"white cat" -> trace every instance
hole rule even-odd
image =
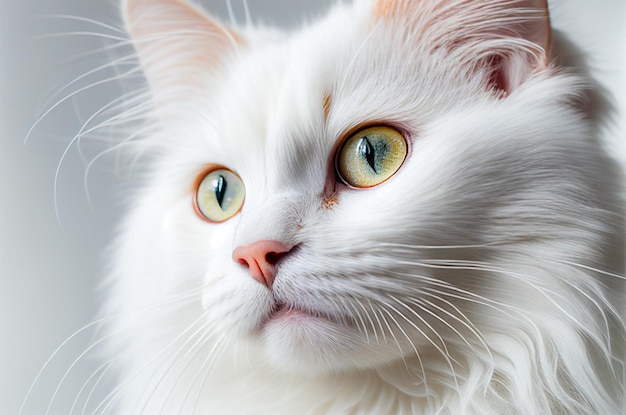
[[[123,7],[125,21],[149,84],[152,107],[144,119],[148,132],[135,141],[139,151],[154,155],[148,179],[120,233],[111,272],[107,313],[119,316],[107,328],[120,383],[99,409],[121,414],[561,414],[625,414],[624,378],[626,285],[623,274],[624,226],[623,179],[596,137],[603,119],[588,107],[592,82],[558,57],[568,43],[550,31],[547,7],[544,0],[366,0],[336,5],[324,19],[293,33],[254,27],[229,28],[183,0],[125,0]]]

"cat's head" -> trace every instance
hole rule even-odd
[[[544,298],[559,282],[548,270],[553,264],[583,255],[592,262],[599,259],[590,246],[600,246],[609,227],[602,216],[603,165],[592,142],[586,140],[590,129],[573,104],[581,90],[577,78],[558,73],[551,64],[549,23],[545,1],[412,1],[372,0],[337,6],[325,19],[294,33],[262,29],[229,27],[182,0],[126,0],[124,17],[149,84],[153,108],[146,121],[152,132],[141,141],[142,148],[157,153],[149,181],[125,229],[115,274],[129,308],[156,304],[188,289],[196,307],[177,328],[176,318],[167,320],[175,333],[199,324],[229,349],[253,349],[255,358],[286,370],[317,372],[379,366],[411,355],[434,356],[441,366],[463,364],[452,350],[484,350],[485,337],[526,323],[532,313],[548,310],[555,301],[567,309],[567,299]]]

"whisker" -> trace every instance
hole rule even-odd
[[[242,0],[242,2],[244,10],[246,22],[246,26],[248,27],[252,27],[253,25],[251,17],[250,9],[249,8],[248,1],[246,0]]]
[[[195,326],[203,321],[204,315],[202,315],[193,321],[180,333],[166,345],[160,352],[153,356],[131,375],[126,378],[104,397],[100,404],[96,407],[93,413],[95,415],[99,413],[104,414],[111,408],[117,398],[124,388],[131,384],[134,380],[134,377],[146,370],[158,359],[163,356],[163,355]]]
[[[469,327],[466,323],[450,313],[446,310],[441,307],[435,306],[433,303],[426,300],[411,299],[406,302],[419,308],[419,310],[431,316],[443,324],[457,335],[468,347],[472,348],[474,347],[466,338],[463,334],[461,334],[457,328],[444,318],[425,307],[424,304],[426,304],[434,308],[443,313],[447,316],[453,318],[455,321],[460,322],[467,328]]]
[[[431,287],[423,287],[422,289],[425,293],[432,292],[452,298],[465,301],[483,306],[499,312],[510,318],[517,318],[512,314],[504,310],[507,309],[511,309],[521,316],[523,315],[523,311],[514,306],[492,300],[465,290],[459,289],[442,284],[441,283],[441,288],[448,289],[453,292],[442,291],[432,287],[437,285],[433,283]]]
[[[45,415],[49,415],[52,406],[63,384],[71,372],[81,359],[84,357],[98,346],[106,341],[111,338],[116,336],[126,329],[122,329],[113,331],[94,342],[81,353],[70,365],[66,370],[58,383],[46,410]]]
[[[171,363],[163,372],[149,394],[146,398],[139,414],[143,414],[154,395],[161,385],[164,380],[166,379],[173,369],[182,359],[179,358],[188,345],[198,334],[202,333],[192,346],[187,351],[192,352],[204,339],[210,335],[207,331],[207,325],[205,321],[204,324],[200,325],[178,348],[171,356]],[[190,359],[183,369],[178,378],[182,377],[183,373],[188,367],[192,360]],[[164,404],[169,399],[170,394],[168,393],[164,400]],[[206,313],[203,313],[202,317],[206,317]],[[169,391],[172,392],[173,388]],[[175,384],[179,382],[174,382]]]
[[[99,366],[85,381],[76,396],[69,411],[69,415],[72,415],[78,404],[80,398],[89,385],[89,384],[97,375],[99,380],[112,365],[114,361],[107,361]],[[91,392],[92,392],[96,389],[94,388]]]
[[[97,20],[81,16],[72,15],[64,14],[46,14],[44,15],[33,15],[32,18],[43,19],[49,19],[70,20],[87,23],[121,34],[126,34],[125,30],[105,23]]]
[[[447,305],[457,312],[462,317],[458,317],[442,307],[422,297],[419,300],[438,310],[461,324],[469,330],[479,341],[490,356],[493,359],[490,349],[486,343],[482,334],[475,326],[472,322],[464,313],[460,311],[458,307],[449,301],[432,293],[422,292],[421,295],[430,297]],[[434,312],[434,317],[441,318],[441,317]]]
[[[179,411],[179,415],[181,415],[185,403],[190,395],[194,385],[197,381],[199,375],[204,371],[204,377],[199,389],[198,390],[198,394],[194,403],[191,414],[195,414],[201,396],[204,389],[210,373],[221,352],[223,352],[225,346],[224,335],[217,339],[217,340],[211,350],[209,351],[196,376],[192,381],[181,403]],[[205,370],[205,367],[208,363],[209,365]]]
[[[69,32],[55,33],[43,35],[34,36],[34,39],[41,40],[52,39],[57,38],[78,36],[83,37],[95,37],[107,40],[115,41],[120,42],[127,42],[128,38],[98,32],[82,31],[76,31],[74,32]]]
[[[358,321],[357,320],[357,325],[360,331],[365,334],[367,343],[371,343],[370,342],[369,334],[367,329],[366,324],[361,314],[357,309],[354,303],[358,304],[362,306],[364,311],[366,311],[362,305],[360,300],[355,297],[351,296],[351,301],[342,301],[343,307],[349,307],[354,313],[357,317]],[[373,326],[373,321],[372,323],[370,319],[370,322]]]
[[[61,68],[65,68],[70,64],[86,61],[88,58],[103,55],[112,56],[112,58],[108,60],[111,61],[122,58],[118,57],[113,58],[113,56],[119,56],[123,53],[116,50],[127,50],[131,48],[133,44],[130,40],[124,42],[121,41],[117,42],[112,42],[109,44],[105,42],[105,46],[88,50],[84,52],[78,53],[64,59],[58,61],[52,68],[60,67]],[[132,52],[128,51],[123,55],[130,60],[134,60],[133,64],[138,65],[139,63],[139,59],[134,49]],[[109,62],[109,66],[113,66]],[[118,52],[120,55],[116,55]]]
[[[367,299],[367,300],[369,307],[370,311],[371,309],[373,315],[377,322],[379,329],[380,327],[381,333],[381,337],[385,338],[385,344],[387,341],[387,339],[385,335],[384,336],[385,331],[378,316],[378,314],[375,309],[373,305],[369,299]],[[374,335],[377,343],[381,342],[380,341],[377,334],[376,330],[374,330]],[[399,344],[395,338],[393,339],[396,340],[396,344],[398,344],[398,347],[401,349]],[[366,315],[369,316],[369,314],[366,310]],[[370,316],[370,320],[371,322],[371,318]]]
[[[91,201],[88,181],[91,170],[95,164],[102,158],[109,154],[119,150],[125,145],[129,145],[132,141],[138,137],[144,135],[148,131],[149,131],[153,128],[149,126],[142,129],[138,130],[134,132],[128,137],[122,141],[109,148],[104,150],[92,158],[85,168],[85,172],[83,178],[83,187],[85,192],[87,196],[87,199],[92,207]]]
[[[83,130],[89,122],[113,105],[122,102],[123,99],[127,98],[126,95],[115,99],[94,113],[86,122],[81,129],[70,141],[62,154],[54,174],[53,191],[53,200],[55,208],[55,214],[59,225],[62,225],[59,209],[58,200],[58,181],[62,165],[74,144],[79,142],[84,135],[97,130],[109,124],[118,119],[122,119],[125,121],[131,120],[127,113],[123,113],[113,117],[87,130]],[[141,111],[149,105],[147,104],[135,107],[134,111]]]
[[[104,127],[111,126],[117,121],[128,122],[135,120],[139,120],[142,118],[140,114],[149,107],[146,103],[142,105],[138,105],[132,110],[112,117],[94,126],[87,130],[80,130],[75,137],[76,141],[79,146],[81,138]],[[124,140],[107,149],[104,150],[94,157],[90,161],[85,168],[85,172],[83,178],[83,187],[90,207],[93,209],[93,205],[91,202],[91,197],[88,185],[88,180],[89,174],[95,163],[101,158],[107,154],[111,153],[128,144],[135,138],[150,129],[146,128],[141,130],[136,131]],[[93,116],[89,118],[83,126],[83,128],[96,117],[113,106],[120,103],[114,100],[97,111]],[[137,113],[137,117],[132,117],[133,113]],[[126,100],[124,103],[131,102]],[[128,98],[125,95],[123,99]]]
[[[35,386],[39,381],[44,372],[49,366],[54,358],[59,354],[61,350],[82,333],[89,329],[113,318],[114,317],[104,317],[88,324],[82,327],[76,331],[65,340],[55,349],[51,355],[46,361],[35,377],[28,390],[23,400],[17,415],[23,414],[24,409],[32,393]]]
[[[106,335],[94,342],[82,352],[79,355],[70,365],[66,370],[57,385],[50,400],[44,415],[49,415],[50,411],[59,392],[64,383],[69,375],[76,366],[86,355],[92,351],[97,347],[109,339],[116,336],[119,332],[113,332]]]
[[[574,262],[562,260],[552,260],[556,262],[580,268],[600,274],[606,276],[622,280],[626,280],[626,275],[622,275],[602,270],[597,268],[582,264]]]
[[[90,403],[97,388],[107,372],[113,364],[113,361],[111,361],[106,369],[104,369],[94,384],[85,401],[82,408],[81,415],[85,415],[89,406]]]
[[[554,306],[581,328],[585,329],[586,325],[581,322],[569,313],[548,294],[565,300],[569,300],[559,293],[545,287],[541,287],[531,281],[532,275],[502,270],[495,268],[490,264],[476,261],[431,260],[440,264],[451,263],[453,269],[473,269],[481,271],[487,271],[504,275],[511,276],[537,290]],[[607,335],[610,331],[604,308],[584,290],[565,278],[555,274],[558,280],[573,288],[595,305],[601,314],[604,321]],[[598,344],[604,343],[598,340],[589,330],[586,330],[588,334],[598,342]],[[614,313],[612,313],[619,318],[619,313],[609,304],[607,304]],[[624,326],[624,321],[620,323]]]
[[[532,277],[531,275],[494,268],[491,264],[482,264],[475,261],[451,260],[438,260],[432,260],[419,262],[401,261],[402,264],[438,269],[448,269],[474,271],[486,271],[512,277],[536,290],[543,297],[578,324],[579,322],[558,304],[549,294],[562,299],[566,299],[563,295],[550,288],[543,286],[533,282],[527,277]],[[434,262],[430,265],[428,262]]]
[[[229,17],[230,23],[232,26],[236,26],[237,24],[236,18],[233,10],[231,0],[226,0],[226,3]]]
[[[44,363],[29,387],[23,399],[19,410],[18,415],[22,415],[35,387],[39,382],[43,374],[50,366],[52,362],[66,346],[80,335],[88,330],[95,328],[120,317],[130,318],[134,316],[129,316],[127,312],[118,312],[101,317],[85,325],[74,332],[59,345],[56,348]],[[135,315],[139,315],[144,312],[152,310],[156,308],[172,305],[180,305],[182,300],[194,298],[202,289],[194,289],[172,297],[168,297],[157,303],[151,304],[135,310]],[[120,331],[117,331],[111,334],[115,335]]]
[[[391,304],[385,305],[388,307],[404,320],[433,346],[444,358],[450,368],[451,372],[457,391],[460,390],[456,372],[453,365],[453,359],[450,355],[446,343],[436,330],[417,313],[405,304],[401,302],[391,295],[389,297],[400,306],[408,310],[426,326],[437,338],[441,343],[441,347],[416,324]],[[399,328],[399,323],[394,319],[394,320],[398,325]],[[407,339],[411,343],[413,342],[409,339]]]
[[[24,142],[25,146],[33,132],[46,117],[63,103],[79,94],[88,90],[111,82],[115,82],[119,80],[122,76],[117,75],[113,77],[109,77],[99,81],[94,82],[86,86],[80,88],[70,94],[59,100],[39,117],[30,128],[26,135]],[[135,68],[123,74],[123,76],[127,76],[133,73],[139,72],[141,70],[139,68]]]
[[[384,242],[378,243],[379,247],[390,248],[404,248],[411,251],[422,250],[446,250],[469,249],[495,248],[508,245],[514,242],[498,241],[500,242],[494,242],[482,244],[449,245],[422,245],[408,244],[388,242]]]
[[[82,74],[76,77],[69,82],[58,89],[50,99],[51,100],[67,89],[71,86],[90,76],[108,69],[114,68],[118,67],[132,59],[135,59],[135,56],[129,55],[117,59],[111,62],[101,65]],[[121,77],[117,78],[114,79],[121,79]],[[47,103],[43,105],[49,105]]]
[[[425,369],[422,358],[415,345],[411,339],[406,332],[395,318],[386,308],[389,304],[385,304],[385,306],[381,307],[381,311],[385,313],[395,324],[398,329],[404,336],[413,350],[418,360],[420,366],[427,395],[429,390],[426,372]],[[396,342],[401,352],[402,357],[405,367],[410,374],[410,370],[406,361],[404,354],[400,345],[393,331],[389,325],[386,318],[381,315],[391,335]]]
[[[83,122],[81,127],[74,137],[77,139],[77,145],[82,155],[81,139],[107,126],[112,127],[120,120],[123,122],[138,119],[130,116],[134,113],[141,113],[142,108],[147,107],[143,100],[132,91],[112,100],[97,110]],[[88,125],[98,118],[105,115],[108,111],[116,114],[95,125],[87,130]],[[142,102],[142,104],[136,106],[130,110],[117,113],[121,107],[132,105],[135,102]]]

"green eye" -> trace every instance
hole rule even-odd
[[[239,177],[228,169],[217,169],[210,172],[203,178],[198,186],[195,201],[196,211],[211,222],[222,222],[232,217],[238,213],[243,205],[245,194],[245,189],[243,183]]]
[[[350,136],[343,144],[339,151],[336,161],[336,167],[338,175],[347,185],[359,188],[366,188],[378,185],[387,180],[397,172],[403,163],[408,153],[407,143],[402,134],[396,130],[385,126],[377,126],[361,130]]]

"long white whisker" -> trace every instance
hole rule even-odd
[[[484,339],[484,337],[467,316],[462,312],[451,302],[439,296],[433,294],[431,293],[423,292],[420,301],[438,310],[461,324],[471,332],[476,337],[487,352],[493,358],[491,351]],[[430,297],[447,305],[457,312],[462,317],[457,317],[452,313],[431,301],[424,298],[425,297]],[[443,318],[433,312],[434,317],[439,319]],[[426,308],[425,312],[429,312]],[[466,341],[463,337],[464,336],[460,336]]]
[[[104,126],[109,124],[118,119],[123,119],[127,121],[131,119],[126,112],[113,117],[87,130],[83,130],[87,125],[103,111],[120,102],[126,97],[120,97],[109,103],[94,113],[86,122],[81,129],[70,141],[66,147],[60,159],[54,174],[53,193],[53,199],[55,208],[55,212],[58,223],[61,225],[60,215],[58,203],[58,180],[61,168],[72,146],[80,140],[83,135],[88,134]],[[137,106],[133,111],[141,112],[143,108],[148,106],[148,104]]]
[[[425,293],[432,292],[445,296],[484,306],[501,313],[511,318],[515,318],[515,316],[504,309],[509,309],[516,312],[519,315],[523,315],[523,311],[514,306],[488,299],[488,298],[475,294],[471,292],[442,284],[438,287],[451,291],[443,291],[439,289],[435,289],[436,284],[431,284],[431,287],[423,287],[422,289]]]
[[[114,111],[118,108],[125,105],[131,105],[135,101],[140,101],[137,96],[135,99],[129,99],[136,93],[130,92],[112,100],[97,110],[89,117],[83,123],[81,127],[74,137],[78,138],[77,143],[76,143],[82,158],[85,159],[81,145],[81,139],[103,127],[115,125],[115,121],[120,120],[118,119],[126,120],[128,115],[139,111],[137,110],[143,106],[139,105],[131,110],[111,117],[91,128],[87,129],[87,126],[95,119],[103,115],[108,111]]]
[[[102,325],[107,322],[122,316],[128,318],[128,312],[120,312],[101,317],[85,325],[77,330],[62,342],[52,353],[44,363],[29,387],[20,407],[18,415],[22,415],[25,407],[32,394],[33,390],[38,383],[44,373],[49,367],[54,358],[72,341],[76,339],[80,335],[88,330]],[[161,307],[180,304],[182,300],[195,297],[202,290],[195,289],[180,294],[176,296],[166,298],[162,301],[140,308],[135,311],[136,315]]]
[[[69,375],[74,368],[80,361],[84,357],[93,350],[101,344],[118,334],[114,332],[104,336],[94,342],[82,352],[79,355],[70,365],[66,370],[57,385],[50,400],[44,415],[49,415],[50,411],[55,400],[62,386]]]
[[[242,0],[245,16],[247,28],[252,26],[252,22],[251,15],[247,0]]]
[[[152,363],[158,359],[163,355],[195,326],[203,321],[204,315],[203,315],[193,321],[180,333],[165,346],[160,352],[153,356],[138,369],[136,371],[133,375],[136,375],[148,369]],[[123,389],[134,381],[134,377],[129,375],[124,381],[119,384],[111,391],[107,395],[95,409],[93,413],[94,415],[100,413],[105,414],[114,403],[116,397],[120,394]]]
[[[74,97],[83,92],[101,85],[119,80],[120,76],[117,75],[113,77],[109,77],[80,88],[68,95],[58,101],[41,115],[32,125],[27,133],[24,142],[25,146],[33,132],[38,126],[42,121],[46,117],[59,106],[68,100]],[[125,73],[124,76],[127,76],[135,72],[139,72],[140,69],[136,68]]]
[[[111,31],[121,34],[125,34],[125,30],[116,27],[102,22],[97,20],[79,16],[64,14],[47,14],[43,15],[35,15],[32,17],[40,19],[57,19],[62,20],[62,19],[82,22],[92,24]]]
[[[452,318],[457,322],[461,321],[465,327],[468,327],[467,323],[464,322],[441,307],[434,306],[432,302],[420,299],[411,299],[406,302],[419,308],[420,311],[425,313],[442,323],[456,334],[468,347],[472,348],[474,347],[462,333],[452,324],[444,318],[436,313],[428,309],[424,304],[425,304],[437,309],[438,311],[443,313],[447,316]],[[414,314],[418,314],[416,311],[412,310]]]
[[[388,307],[404,320],[419,333],[443,356],[451,370],[452,375],[457,391],[460,390],[456,373],[453,363],[453,359],[450,355],[446,343],[436,330],[422,317],[408,306],[400,301],[396,298],[390,295],[389,297],[400,306],[408,310],[413,315],[421,321],[437,338],[441,342],[441,346],[439,345],[426,334],[425,331],[391,304],[387,304]]]
[[[199,375],[204,372],[203,380],[198,390],[198,394],[191,413],[195,414],[201,396],[213,366],[220,354],[224,349],[225,346],[224,335],[219,337],[210,351],[209,351],[196,376],[192,381],[188,390],[181,403],[179,411],[179,415],[181,414],[184,404],[190,395],[194,385],[197,381]]]
[[[354,297],[350,297],[352,301],[343,301],[342,304],[343,304],[351,309],[357,317],[357,326],[360,322],[360,331],[365,334],[367,343],[371,343],[370,342],[369,334],[367,329],[366,324],[360,312],[359,312],[354,304],[355,303],[360,305],[364,308],[361,303],[361,301]],[[373,324],[371,320],[369,321]]]
[[[57,385],[46,410],[45,415],[48,415],[53,404],[60,390],[60,389],[71,372],[81,359],[84,357],[98,346],[103,343],[109,339],[114,337],[120,333],[124,329],[119,329],[104,336],[94,342],[81,353],[72,363],[66,370]],[[160,306],[163,304],[159,304],[156,306]]]
[[[410,345],[414,352],[418,360],[421,370],[427,395],[429,390],[428,383],[425,368],[421,355],[418,351],[416,346],[406,332],[395,318],[386,308],[389,304],[385,304],[385,306],[381,307],[381,311],[385,313],[395,324],[395,325],[400,331],[406,339]],[[394,331],[389,325],[386,318],[381,315],[390,333],[396,342],[402,354],[402,358],[405,366],[409,372],[410,372],[401,347],[398,341],[395,336]]]
[[[580,268],[600,274],[605,276],[612,277],[617,279],[626,280],[626,275],[622,275],[606,271],[586,265],[569,261],[561,260],[552,260],[555,262]]]
[[[118,67],[124,63],[134,58],[131,54],[130,56],[125,56],[123,57],[99,66],[84,73],[76,77],[56,91],[56,93],[52,96],[50,100],[57,96],[71,86],[90,76],[107,69]]]
[[[228,11],[229,19],[232,26],[236,26],[237,24],[236,18],[233,10],[231,0],[226,0],[226,3]]]
[[[484,265],[475,261],[449,260],[438,260],[434,260],[417,262],[401,261],[400,263],[407,265],[418,266],[437,269],[477,271],[486,271],[496,273],[514,278],[519,281],[529,286],[535,290],[543,297],[567,316],[580,326],[583,327],[577,319],[565,310],[550,295],[561,298],[565,298],[562,294],[550,288],[540,286],[528,279],[529,275],[511,271],[503,270],[495,268],[490,264]]]
[[[536,290],[554,306],[583,330],[599,344],[605,343],[598,339],[597,336],[587,329],[586,325],[581,322],[554,300],[555,297],[568,300],[559,293],[546,287],[541,287],[537,284],[531,281],[531,275],[498,269],[489,264],[477,261],[447,260],[431,260],[439,264],[451,264],[453,269],[463,269],[485,271],[496,273],[512,277],[528,285],[532,288]],[[609,325],[604,309],[597,302],[581,289],[573,284],[565,278],[558,277],[559,280],[575,289],[583,295],[595,305],[603,316],[607,335],[610,332]],[[616,310],[614,315],[619,316]]]
[[[383,337],[386,343],[387,340],[383,326],[373,305],[369,299],[367,299],[367,302],[372,313],[381,331],[381,337]],[[374,330],[374,336],[377,343],[381,342],[380,341],[379,338],[375,329]],[[398,346],[401,350],[401,348],[399,344],[396,339],[396,344],[398,344]],[[366,315],[369,316],[369,314],[366,310]],[[370,316],[370,320],[371,322],[371,318]],[[377,326],[373,326],[374,328]]]
[[[85,381],[77,394],[69,411],[69,415],[72,415],[76,407],[81,396],[84,392],[88,386],[91,381],[97,376],[101,378],[106,371],[114,363],[111,361],[107,361],[99,366]]]
[[[134,44],[130,41],[123,42],[119,42],[114,42],[98,48],[91,49],[87,51],[75,54],[57,62],[52,68],[58,67],[65,68],[70,64],[85,61],[85,58],[103,55],[112,56],[121,56],[116,54],[118,49],[128,49]],[[129,52],[124,55],[133,64],[138,65],[139,58],[135,52]],[[122,58],[112,58],[111,61]],[[109,66],[115,67],[109,63]]]
[[[508,245],[513,242],[498,241],[500,242],[494,242],[483,244],[450,245],[421,245],[386,242],[382,242],[377,245],[381,248],[384,248],[383,252],[389,248],[402,248],[412,252],[419,250],[447,250],[470,249],[485,249],[496,248]]]
[[[148,108],[147,103],[136,107],[131,111],[112,117],[105,121],[85,131],[79,131],[76,136],[78,140],[79,140],[87,134],[89,134],[99,129],[107,126],[118,120],[121,120],[127,122],[141,119],[141,113]],[[117,144],[112,147],[101,152],[97,155],[87,164],[83,178],[83,187],[90,206],[93,210],[93,206],[91,202],[91,197],[88,185],[88,176],[95,162],[107,154],[116,150],[129,143],[134,138],[144,132],[148,128],[135,132],[125,140]],[[112,101],[88,119],[84,126],[98,116],[99,112],[106,111],[110,107],[118,103]],[[134,111],[138,114],[134,119],[132,116]]]
[[[35,39],[41,39],[39,40],[48,39],[63,37],[80,36],[91,37],[95,37],[103,39],[116,41],[121,42],[125,42],[129,40],[127,38],[108,34],[98,32],[80,31],[73,32],[69,32],[55,33],[45,35],[35,36]]]
[[[91,170],[97,161],[108,154],[112,153],[127,145],[137,137],[141,136],[152,128],[148,126],[140,130],[135,131],[129,137],[122,141],[109,148],[104,150],[91,159],[91,160],[86,166],[84,175],[83,180],[83,185],[87,198],[91,206],[91,201],[89,189],[89,185],[88,181]]]
[[[53,352],[43,365],[35,377],[28,390],[23,400],[19,410],[18,415],[22,414],[25,406],[29,399],[35,386],[39,381],[44,372],[49,366],[52,361],[67,344],[68,344],[82,333],[89,329],[102,323],[112,319],[114,317],[108,316],[110,317],[105,317],[92,322],[84,326],[76,331],[59,345]]]
[[[201,325],[192,333],[186,339],[171,356],[172,363],[161,373],[159,379],[146,398],[139,414],[143,414],[154,395],[163,382],[171,372],[178,362],[181,354],[198,334],[202,333],[195,342],[188,350],[190,352],[194,351],[199,344],[209,335],[206,322]],[[190,359],[186,366],[183,369],[179,377],[179,379],[188,367],[192,360]],[[168,393],[164,400],[164,404],[169,398],[170,394]],[[205,317],[207,313],[203,313],[203,317]]]
[[[81,415],[85,415],[86,413],[90,403],[93,398],[93,396],[97,389],[104,376],[113,364],[111,360],[108,365],[102,372],[94,384],[91,390],[86,398],[82,408]]]

